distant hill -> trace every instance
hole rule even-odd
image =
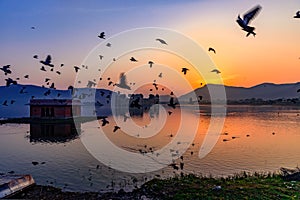
[[[208,89],[209,88],[216,91],[224,87],[226,92],[227,100],[232,101],[236,101],[250,99],[254,98],[257,99],[268,100],[285,99],[300,98],[300,93],[297,93],[297,90],[300,89],[300,82],[296,83],[286,84],[281,84],[265,83],[257,85],[256,86],[247,88],[243,87],[226,86],[220,85],[208,84],[201,88],[194,90],[197,96],[202,96],[202,101],[210,101],[210,97]],[[192,96],[195,96],[190,92],[178,98],[182,101],[189,101]],[[192,100],[195,101],[195,99]]]
[[[40,99],[72,99],[72,90],[60,90],[45,88],[33,85],[22,85],[18,84],[16,85],[11,85],[8,87],[4,86],[0,86],[0,118],[19,117],[29,117],[29,103],[31,98]],[[250,88],[227,86],[209,84],[201,88],[194,90],[197,96],[203,96],[202,101],[210,101],[210,96],[207,88],[217,91],[225,87],[226,94],[229,101],[236,101],[255,98],[256,99],[268,100],[300,98],[300,93],[296,93],[299,88],[300,90],[300,82],[296,83],[290,84],[280,84],[264,83]],[[117,94],[105,89],[83,88],[79,89],[74,89],[74,93],[75,97],[81,100],[83,104],[82,115],[89,116],[94,112],[95,107],[91,106],[95,100],[97,100],[96,107],[97,113],[107,113],[111,112],[109,103],[111,96]],[[184,101],[188,102],[192,96],[192,91],[179,97],[180,101]],[[169,94],[160,97],[160,102],[168,102],[170,98]],[[45,93],[50,90],[50,94],[45,96]],[[7,100],[7,106],[2,104]],[[196,101],[196,99],[192,99],[192,101]]]

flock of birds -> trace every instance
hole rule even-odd
[[[254,32],[255,28],[249,25],[252,20],[258,15],[262,8],[260,5],[257,5],[245,14],[244,14],[242,19],[239,14],[236,21],[243,31],[247,32],[246,38],[251,35],[255,36],[257,34]],[[61,72],[57,69],[55,69],[55,65],[52,63],[52,59],[51,55],[47,55],[47,57],[43,60],[38,60],[41,65],[40,70],[46,72],[48,71],[56,73],[57,75],[61,75]],[[107,86],[116,86],[120,88],[131,90],[131,86],[135,84],[131,82],[128,86],[125,73],[121,73],[119,79],[119,83],[114,83],[111,78],[107,78]],[[45,80],[45,84],[50,88],[42,95],[46,96],[50,95],[51,91],[56,89],[54,82],[50,83],[51,79],[46,77]],[[181,155],[179,164],[173,163],[169,165],[175,170],[183,170],[184,166],[183,157]],[[173,91],[170,94],[170,99],[167,105],[168,106],[173,109],[175,109],[177,104]],[[3,65],[0,69],[5,74],[3,75],[8,76],[12,74],[11,65]],[[13,79],[10,77],[6,77],[6,86],[8,87],[13,84],[17,84],[20,78]],[[137,108],[141,110],[142,106],[139,102],[139,99],[135,99],[129,106],[132,108]],[[87,81],[86,87],[91,88],[97,86],[97,79]],[[75,73],[77,73],[81,70],[87,70],[89,66],[81,65],[83,67],[73,66]],[[106,126],[109,122],[106,115],[99,118],[102,122],[101,126]],[[154,40],[162,45],[168,45],[167,41],[161,38],[157,38]],[[10,104],[14,104],[16,100],[5,100],[2,104],[3,106],[7,106]],[[190,69],[182,66],[181,71],[183,75],[187,75]],[[101,32],[97,37],[101,39],[106,39],[106,36],[105,32]],[[148,151],[141,149],[138,151],[143,154],[149,152],[153,152],[153,146]],[[154,80],[153,84],[154,88],[149,91],[158,90],[158,85]],[[115,133],[122,128],[118,126],[114,126],[112,131]],[[216,50],[210,46],[207,51],[216,54]],[[22,89],[18,92],[21,94],[26,94],[26,87],[22,87]],[[219,74],[222,72],[218,69],[214,69],[210,71],[213,73]],[[129,60],[131,62],[138,62],[138,59],[134,57],[130,57]],[[152,61],[148,61],[149,68],[152,68],[155,63]],[[80,99],[85,98],[86,94],[81,94],[81,96],[73,96]],[[300,11],[299,10],[293,18],[300,18]],[[25,79],[29,79],[30,75],[26,74],[22,77]],[[110,97],[111,99],[111,93],[106,96],[108,104]],[[99,106],[103,106],[103,104],[97,100],[96,104]],[[109,48],[113,45],[110,42],[105,45]],[[37,60],[40,58],[37,54],[32,57]],[[124,122],[130,117],[124,114]],[[230,139],[223,139],[223,143],[229,141]],[[164,77],[161,72],[158,76],[160,78]],[[100,60],[102,60],[104,56],[103,55],[99,55]],[[168,113],[170,116],[173,112],[169,109]],[[40,163],[32,162],[33,165],[37,165]],[[236,139],[238,137],[232,136],[231,139]],[[201,100],[203,96],[198,96],[199,100]],[[63,62],[60,67],[64,67]],[[104,92],[100,94],[104,97]],[[300,89],[296,90],[299,94]],[[35,29],[35,27],[31,27],[31,29]],[[116,61],[114,57],[112,61]],[[249,133],[246,137],[250,137]],[[191,155],[193,155],[193,151],[191,151]],[[102,77],[98,80],[101,81]],[[169,136],[173,138],[173,135]],[[59,97],[59,94],[56,96]]]

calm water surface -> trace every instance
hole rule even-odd
[[[164,126],[154,136],[147,138],[142,137],[143,132],[137,132],[129,135],[120,130],[114,133],[113,128],[115,124],[113,118],[109,117],[110,124],[103,128],[107,138],[116,145],[125,150],[139,154],[141,150],[146,152],[151,147],[154,152],[171,142],[176,135],[180,122],[180,116],[184,115],[186,119],[199,122],[196,137],[183,156],[184,168],[183,172],[217,176],[226,176],[245,171],[252,172],[256,171],[263,172],[271,172],[278,171],[280,167],[295,167],[300,165],[300,107],[259,106],[228,106],[228,111],[223,129],[217,143],[211,152],[204,159],[199,159],[198,153],[211,119],[209,112],[209,107],[201,107],[200,111],[192,106],[188,106],[183,109],[172,110],[172,114],[168,116]],[[108,191],[122,188],[129,190],[155,177],[170,177],[179,172],[168,166],[158,171],[142,174],[133,174],[121,172],[111,168],[96,160],[85,148],[76,132],[75,127],[71,125],[62,125],[58,127],[53,125],[44,126],[35,124],[5,124],[0,126],[0,173],[6,173],[13,170],[16,174],[32,174],[38,184],[47,185],[53,185],[71,191]],[[152,114],[146,113],[131,118],[139,126],[145,129],[151,126],[151,120],[156,121],[161,120],[162,110]],[[99,134],[100,122],[88,122],[77,126],[82,130],[81,135],[88,133]],[[40,162],[34,166],[33,161]],[[179,158],[176,163],[182,162]],[[189,126],[188,123],[182,126]]]

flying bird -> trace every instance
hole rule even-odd
[[[81,69],[77,66],[74,66],[75,71],[77,74],[78,70],[79,70]]]
[[[128,86],[126,78],[126,75],[123,73],[121,73],[120,76],[120,82],[116,84],[114,84],[118,87],[125,89],[131,90],[130,86]]]
[[[44,94],[44,96],[46,96],[50,95],[51,91],[49,88]]]
[[[295,16],[293,17],[296,18],[300,18],[300,11],[297,11]]]
[[[12,101],[9,103],[13,104],[17,101],[13,100],[10,100]]]
[[[209,47],[208,51],[210,52],[211,50],[215,55],[216,53],[216,52],[214,48],[210,47]]]
[[[48,55],[45,60],[45,61],[42,60],[39,62],[45,65],[50,67],[54,67],[54,66],[51,62],[52,60],[51,55]]]
[[[4,80],[6,80],[6,85],[7,87],[11,85],[12,84],[16,85],[17,83],[18,82],[10,78]]]
[[[52,83],[50,87],[51,88],[55,89],[54,83]]]
[[[256,15],[258,14],[262,7],[259,5],[257,5],[249,11],[243,16],[243,19],[242,19],[239,14],[238,17],[236,21],[242,29],[243,31],[247,32],[246,38],[247,37],[251,34],[253,34],[254,37],[256,35],[255,31],[254,33],[255,27],[252,27],[247,24],[249,24],[251,20],[253,20]]]
[[[38,55],[34,55],[33,58],[38,59]]]
[[[2,105],[7,106],[9,106],[7,104],[7,100],[5,100],[2,104]]]
[[[56,72],[59,76],[61,73],[60,71],[56,71]]]
[[[162,44],[167,45],[166,41],[162,39],[158,38],[155,40],[158,41]]]
[[[102,119],[102,126],[106,126],[104,125],[109,124],[109,121],[105,119],[108,117],[102,117],[101,121]]]
[[[45,78],[45,82],[47,82],[51,80],[50,78]]]
[[[92,81],[88,81],[87,86],[89,88],[94,87],[92,86],[96,86],[96,83]]]
[[[102,32],[97,36],[101,39],[105,39],[105,32]]]
[[[151,69],[153,67],[151,66],[155,63],[153,61],[149,61],[148,63],[150,66]]]
[[[43,66],[39,69],[42,71],[46,71],[45,67]]]
[[[210,72],[213,72],[217,74],[221,73],[218,69],[214,69]]]
[[[137,60],[133,57],[132,58],[131,56],[130,61],[134,62],[137,62]]]
[[[22,87],[22,89],[18,92],[21,94],[28,93],[24,91],[26,88],[26,87]]]
[[[297,92],[298,94],[300,91],[300,89],[298,89]]]
[[[161,73],[157,76],[160,78],[162,78],[162,73]]]
[[[25,75],[24,78],[29,79],[29,75]]]
[[[107,47],[111,47],[111,43],[107,43],[106,45]]]
[[[184,67],[184,69],[183,67],[181,72],[183,72],[185,76],[186,74],[189,69]]]
[[[103,55],[99,55],[100,60],[102,60],[104,56]]]
[[[119,129],[121,128],[118,126],[114,126],[114,128],[113,132],[115,132]]]
[[[11,74],[12,73],[10,69],[10,65],[6,65],[4,66],[1,68],[0,69],[6,74],[4,75]]]

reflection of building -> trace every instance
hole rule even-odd
[[[30,100],[30,117],[33,118],[71,118],[74,116],[80,116],[81,114],[81,107],[80,102],[79,100],[63,99],[34,99]]]
[[[78,136],[78,132],[76,131],[80,131],[81,125],[82,124],[76,123],[31,123],[30,126],[30,142],[66,142],[76,138]]]

